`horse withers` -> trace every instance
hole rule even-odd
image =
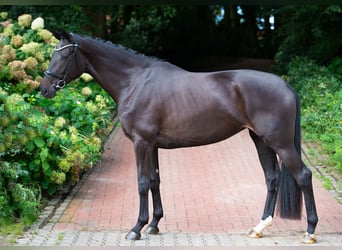
[[[48,98],[54,97],[57,91],[65,87],[71,80],[75,79],[85,72],[91,74],[116,102],[118,106],[118,115],[125,135],[133,142],[136,160],[140,206],[137,224],[127,234],[125,238],[135,240],[140,239],[142,229],[149,222],[148,194],[151,190],[153,202],[153,217],[145,232],[151,234],[159,233],[158,223],[163,216],[163,211],[159,186],[160,186],[158,151],[159,147],[167,149],[205,145],[221,141],[247,128],[255,144],[264,173],[267,187],[267,194],[264,211],[260,223],[251,230],[248,235],[257,238],[262,237],[264,229],[272,224],[277,199],[279,204],[280,216],[284,218],[301,219],[302,192],[304,196],[307,218],[307,230],[302,239],[302,243],[316,243],[314,232],[318,221],[312,185],[312,175],[301,159],[300,114],[299,100],[294,90],[282,79],[272,74],[253,70],[237,70],[203,73],[189,72],[167,62],[142,55],[121,46],[90,37],[62,32],[53,32],[56,38],[60,40],[52,55],[50,64],[41,83],[41,94]],[[283,163],[278,164],[277,154]]]

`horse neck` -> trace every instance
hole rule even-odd
[[[132,84],[131,78],[146,67],[148,66],[147,59],[123,48],[90,38],[85,38],[80,43],[80,49],[86,60],[86,67],[85,71],[93,76],[96,80],[111,96],[118,105],[128,93],[131,82]]]

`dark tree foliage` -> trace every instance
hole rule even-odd
[[[107,14],[107,39],[144,53],[151,55],[159,55],[165,48],[167,34],[174,31],[172,23],[177,14],[176,8],[171,6],[135,6],[119,5],[112,9],[112,12]]]
[[[20,14],[31,14],[35,18],[39,16],[43,17],[45,21],[46,28],[57,29],[65,29],[71,32],[78,32],[82,30],[85,32],[84,27],[91,27],[95,31],[95,25],[87,14],[86,8],[78,5],[70,5],[66,6],[58,5],[29,6],[24,5],[15,5],[11,6],[0,6],[0,11],[8,11],[8,17],[13,19],[17,18]],[[95,6],[94,8],[100,8]],[[96,10],[92,12],[97,12]],[[90,34],[90,32],[87,33]]]
[[[95,36],[118,43],[146,54],[164,58],[181,66],[185,66],[199,59],[210,57],[243,57],[276,58],[279,72],[286,72],[286,66],[294,56],[306,56],[322,64],[328,64],[341,54],[342,34],[342,17],[341,5],[295,5],[291,6],[233,5],[134,5],[84,6],[80,5],[54,6],[44,5],[46,6],[1,6],[0,11],[7,11],[10,17],[15,18],[22,13],[29,13],[34,17],[40,16],[44,18],[46,27],[53,29],[64,29],[71,32],[77,32]],[[269,21],[272,16],[273,24]]]
[[[278,65],[278,70],[281,72],[286,72],[288,63],[296,56],[305,56],[314,60],[320,64],[327,65],[339,55],[341,58],[342,50],[342,10],[341,6],[335,5],[326,6],[322,5],[294,5],[292,6],[286,6],[279,9],[276,14],[281,23],[278,33],[281,41],[278,51],[275,57]]]

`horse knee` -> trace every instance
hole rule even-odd
[[[150,181],[146,179],[142,179],[138,181],[138,191],[140,195],[148,195],[148,194],[150,187]]]

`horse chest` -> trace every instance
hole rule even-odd
[[[119,113],[119,119],[123,130],[125,134],[130,140],[134,141],[139,140],[143,140],[152,144],[158,132],[158,128],[156,123],[153,121],[156,119],[152,118],[156,115],[153,113],[148,113],[140,112],[136,109],[132,109],[132,110]]]

